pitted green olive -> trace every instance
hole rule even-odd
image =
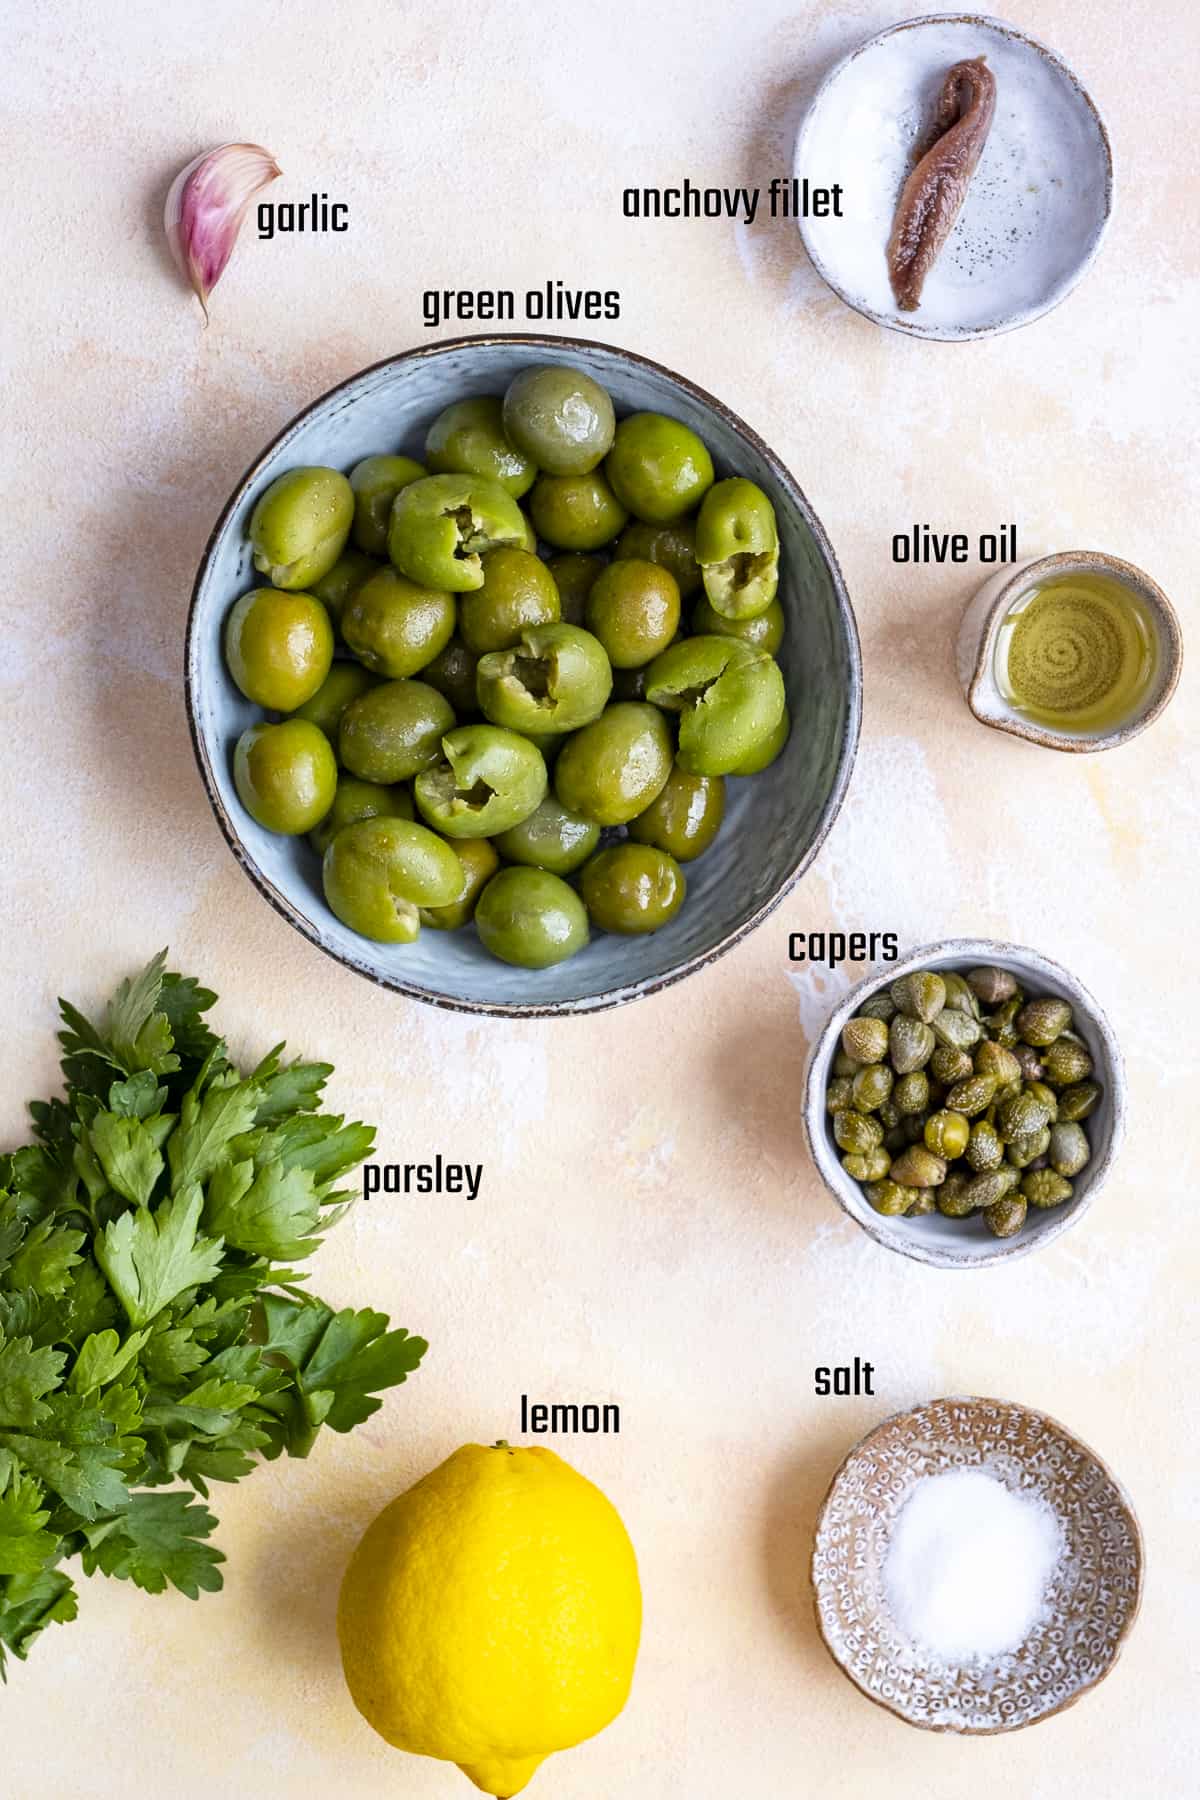
[[[671,570],[646,560],[625,558],[613,562],[595,581],[587,601],[586,624],[602,644],[613,668],[634,669],[648,664],[673,641],[680,624],[680,590]]]
[[[560,876],[569,875],[584,864],[598,847],[601,828],[592,821],[570,812],[552,794],[548,795],[526,819],[495,838],[496,847],[507,862],[540,868]]]
[[[408,779],[438,760],[442,737],[454,724],[453,710],[442,695],[425,683],[409,679],[380,683],[351,703],[341,717],[338,742],[339,759],[345,768],[363,780],[388,785]]]
[[[778,586],[779,544],[774,509],[767,495],[752,482],[736,476],[710,486],[701,506],[696,529],[696,551],[707,599],[717,613],[733,620],[751,619],[765,611],[774,601]]]
[[[624,825],[644,811],[664,788],[673,766],[673,748],[666,720],[656,707],[640,702],[622,702],[609,705],[599,718],[569,737],[555,764],[555,786],[558,799],[567,808],[604,826]]]
[[[225,656],[233,679],[245,697],[270,710],[291,712],[315,696],[331,669],[334,645],[332,625],[324,606],[310,594],[260,587],[241,597],[231,610],[225,629]]]
[[[482,476],[449,474],[430,476],[407,485],[398,494],[392,509],[388,545],[391,561],[402,574],[422,586],[452,592],[470,592],[482,586],[484,578],[482,558],[486,552],[502,547],[518,547],[525,542],[527,524],[515,500],[499,483]]]
[[[686,878],[673,857],[654,847],[628,841],[598,851],[583,868],[580,880],[581,893],[591,920],[604,931],[625,935],[642,935],[652,933],[671,921],[682,906],[686,891]]]
[[[451,838],[493,837],[526,819],[546,796],[548,782],[545,762],[539,750],[521,735],[489,724],[463,726],[448,732],[442,740],[442,757],[416,777],[413,789],[418,809],[429,825]]]
[[[515,646],[526,628],[555,623],[560,619],[560,599],[554,577],[545,563],[524,549],[504,548],[490,552],[483,559],[483,582],[475,591],[464,596],[459,605],[459,629],[466,646],[477,656]]]
[[[347,477],[332,468],[306,466],[292,469],[274,479],[256,503],[248,526],[255,568],[265,574],[276,589],[303,590],[331,570],[344,549],[354,517],[354,495]]]
[[[530,514],[538,536],[556,549],[574,552],[591,552],[600,549],[616,537],[627,521],[628,514],[599,468],[588,473],[557,476],[546,474],[540,475],[529,495]]]
[[[527,368],[514,377],[504,395],[502,413],[503,427],[510,442],[519,448],[536,466],[551,475],[583,475],[596,468],[613,443],[616,418],[608,392],[584,372],[560,365]]]
[[[657,413],[639,412],[628,416],[619,423],[604,467],[617,498],[636,518],[651,524],[672,524],[694,509],[712,484],[715,475],[709,451],[696,433],[679,421]]]
[[[267,830],[282,835],[300,835],[313,829],[325,815],[334,801],[338,769],[329,741],[316,725],[304,720],[289,719],[277,724],[261,723],[244,730],[235,748],[234,779],[239,798],[252,818]]]
[[[654,846],[667,852],[680,863],[692,861],[709,848],[721,826],[725,808],[725,786],[723,778],[692,775],[675,766],[664,786],[648,808],[628,823],[629,836],[636,841]]]
[[[484,715],[496,724],[528,734],[573,732],[601,716],[612,689],[612,671],[603,647],[590,632],[569,624],[555,623],[524,630],[517,646],[482,656],[477,670],[477,697]]]
[[[332,838],[324,854],[322,872],[325,897],[336,917],[351,929],[377,942],[411,943],[420,935],[420,908],[450,905],[460,896],[464,886],[464,869],[452,847],[422,825],[394,818],[376,817],[347,825]]]
[[[679,713],[679,767],[693,774],[720,775],[731,773],[751,758],[776,729],[785,709],[785,690],[781,672],[773,659],[732,639],[713,636],[685,639],[666,650],[649,666],[646,695],[653,704]]]
[[[488,883],[476,905],[475,922],[481,941],[491,954],[512,965],[533,969],[548,968],[575,955],[588,944],[587,912],[581,899],[567,883],[552,873],[532,867],[503,867]]]

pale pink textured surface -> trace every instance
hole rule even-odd
[[[381,1503],[464,1440],[517,1435],[519,1396],[620,1401],[622,1436],[557,1444],[619,1504],[641,1555],[648,1621],[634,1697],[616,1726],[534,1778],[541,1800],[769,1800],[800,1793],[887,1800],[1193,1794],[1196,1788],[1195,1029],[1196,779],[1194,681],[1153,731],[1110,758],[1056,758],[974,724],[954,680],[953,633],[978,569],[896,570],[888,541],[914,519],[975,534],[1016,518],[1022,551],[1107,547],[1155,574],[1190,624],[1195,568],[1197,369],[1193,151],[1181,121],[1195,93],[1200,38],[1192,6],[1168,0],[1148,23],[1122,0],[1049,0],[1017,17],[1076,66],[1107,118],[1118,153],[1118,213],[1097,267],[1061,310],[1024,332],[972,346],[932,346],[883,333],[842,307],[807,268],[791,225],[623,221],[623,184],[763,181],[788,171],[797,110],[828,61],[901,10],[669,0],[658,8],[266,3],[89,5],[8,9],[4,54],[6,434],[3,813],[6,820],[3,1141],[20,1141],[23,1099],[52,1081],[54,994],[90,1001],[162,943],[222,993],[221,1022],[250,1055],[281,1035],[337,1063],[337,1101],[380,1124],[383,1156],[483,1159],[479,1201],[374,1201],[320,1255],[318,1285],[336,1301],[375,1302],[433,1342],[426,1368],[363,1431],[219,1495],[227,1589],[195,1605],[93,1580],[77,1624],[50,1631],[0,1699],[5,1800],[115,1800],[140,1781],[190,1800],[267,1788],[300,1800],[468,1795],[456,1771],[389,1752],[359,1721],[342,1689],[331,1632],[337,1579],[354,1538]],[[832,534],[859,614],[867,673],[865,738],[849,802],[814,872],[756,937],[703,976],[629,1010],[559,1025],[474,1023],[390,998],[316,954],[259,900],[222,844],[191,761],[179,684],[189,582],[213,519],[242,467],[299,406],[364,364],[420,341],[423,287],[537,284],[553,279],[622,291],[623,318],[598,334],[667,362],[729,401],[789,462]],[[959,1744],[908,1731],[852,1691],[818,1645],[804,1573],[819,1495],[854,1437],[888,1412],[947,1391],[997,1394],[1047,1409],[1097,1449],[1129,1486],[1146,1530],[1150,1575],[1143,1617],[1112,1680],[1077,1709],[1014,1739]],[[1129,1063],[1131,1126],[1122,1164],[1081,1230],[1040,1256],[974,1276],[927,1271],[884,1253],[838,1212],[805,1159],[799,1117],[803,1054],[832,986],[788,970],[787,931],[828,926],[899,931],[902,946],[963,932],[1031,942],[1076,971],[1110,1013]],[[159,241],[161,199],[175,170],[207,144],[245,136],[271,148],[285,173],[272,199],[324,190],[351,203],[349,235],[243,242],[214,297],[208,332]],[[812,1367],[861,1354],[878,1366],[875,1400],[812,1400]]]

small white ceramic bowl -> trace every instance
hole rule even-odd
[[[1089,753],[1122,746],[1156,720],[1171,699],[1180,678],[1182,666],[1182,632],[1176,612],[1164,592],[1142,570],[1104,552],[1077,551],[1032,558],[996,573],[978,590],[964,613],[957,644],[957,670],[969,707],[980,722],[1050,749]],[[1091,732],[1059,732],[1024,717],[1007,702],[994,673],[996,645],[999,628],[1015,603],[1034,586],[1053,579],[1080,573],[1102,575],[1128,589],[1142,601],[1156,637],[1155,673],[1138,709],[1118,726]]]
[[[859,983],[836,1008],[810,1050],[805,1072],[804,1123],[809,1148],[822,1178],[838,1203],[878,1244],[930,1266],[949,1269],[977,1268],[1000,1261],[1009,1261],[1048,1245],[1081,1219],[1110,1172],[1124,1135],[1126,1088],[1123,1060],[1112,1029],[1093,996],[1066,969],[1034,950],[986,940],[961,939],[930,944]],[[902,975],[918,969],[965,971],[988,964],[1010,970],[1031,995],[1062,997],[1072,1004],[1076,1029],[1086,1041],[1103,1098],[1085,1123],[1092,1159],[1074,1182],[1071,1200],[1045,1211],[1031,1208],[1020,1232],[1007,1240],[994,1237],[979,1216],[959,1220],[933,1213],[914,1219],[884,1216],[873,1210],[860,1184],[843,1170],[826,1105],[826,1093],[843,1026],[872,994],[884,990]]]
[[[797,138],[793,173],[819,186],[842,185],[842,216],[800,220],[802,240],[819,274],[849,306],[887,328],[930,339],[957,342],[1009,331],[1041,317],[1066,297],[1092,262],[1102,241],[1113,203],[1113,161],[1108,135],[1094,103],[1072,70],[1045,45],[1003,21],[982,15],[948,13],[904,21],[875,36],[835,66],[817,91]],[[899,311],[889,284],[886,249],[898,197],[912,165],[913,149],[926,132],[944,75],[955,63],[984,54],[998,86],[992,128],[954,229],[927,279],[916,312]]]

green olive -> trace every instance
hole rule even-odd
[[[785,633],[785,616],[779,600],[774,600],[762,611],[748,618],[727,618],[718,613],[705,596],[697,602],[692,615],[693,634],[728,636],[773,656],[777,654]]]
[[[442,740],[442,758],[417,776],[413,788],[418,809],[431,826],[451,838],[493,837],[527,818],[546,796],[548,785],[545,761],[539,750],[521,735],[489,724],[463,726],[448,732]]]
[[[675,637],[680,621],[680,591],[674,576],[667,568],[642,559],[621,559],[613,562],[597,579],[588,597],[586,619],[588,628],[599,639],[613,668],[631,669],[644,666],[665,650]]]
[[[523,369],[510,383],[503,400],[503,426],[508,437],[536,466],[551,475],[583,475],[594,469],[607,453],[614,439],[615,417],[611,399],[604,389],[583,371],[559,365]]]
[[[592,587],[607,565],[604,559],[598,555],[570,552],[551,557],[547,565],[559,592],[561,617],[564,622],[582,626],[585,622],[586,603]]]
[[[559,593],[550,569],[538,557],[520,548],[496,549],[483,558],[483,583],[460,602],[459,627],[464,643],[477,656],[517,645],[525,628],[557,622],[560,616]]]
[[[713,775],[729,774],[748,761],[776,731],[786,703],[782,673],[773,659],[732,639],[712,636],[684,639],[663,652],[648,670],[647,697],[654,704],[680,713],[678,764],[689,773]]]
[[[747,620],[764,612],[774,600],[778,585],[779,543],[773,505],[765,493],[753,483],[739,476],[716,483],[704,496],[696,526],[696,552],[707,598],[714,611],[731,620]]]
[[[335,662],[318,691],[294,712],[294,716],[316,724],[336,748],[341,717],[350,703],[376,684],[377,678],[357,663]]]
[[[354,592],[385,564],[355,548],[347,548],[339,557],[327,573],[312,583],[310,592],[324,604],[335,626],[340,625],[341,615]]]
[[[410,778],[438,761],[443,735],[454,727],[454,714],[446,698],[426,683],[408,679],[380,683],[351,703],[342,716],[338,744],[339,760],[348,771],[364,780],[387,785]]]
[[[537,473],[536,462],[514,445],[504,431],[502,402],[497,396],[487,395],[456,401],[442,411],[430,426],[426,440],[426,458],[431,472],[486,476],[500,483],[517,500],[531,487]]]
[[[651,846],[628,841],[598,851],[583,869],[580,880],[581,893],[591,920],[604,931],[625,935],[650,934],[670,922],[682,906],[686,891],[686,877],[672,856]]]
[[[749,777],[762,772],[777,760],[789,740],[791,728],[790,713],[786,705],[776,726],[759,744],[731,773],[739,777]]]
[[[656,707],[635,701],[609,705],[599,718],[569,737],[555,765],[555,787],[558,799],[568,809],[606,826],[626,824],[647,808],[666,784],[673,766],[672,743],[666,720]]]
[[[329,673],[334,649],[333,629],[324,606],[310,594],[260,587],[241,597],[230,612],[225,631],[225,654],[229,670],[242,693],[257,704],[275,711],[290,712],[314,697]]]
[[[587,912],[580,898],[566,882],[550,872],[530,867],[501,868],[486,886],[476,906],[475,923],[482,944],[495,958],[523,968],[542,969],[570,958],[588,944]]]
[[[249,531],[255,568],[266,575],[275,588],[303,591],[333,568],[345,546],[354,516],[354,495],[347,477],[332,468],[306,466],[293,469],[273,480],[256,503],[250,518]]]
[[[600,549],[616,537],[627,521],[628,515],[599,468],[585,474],[557,476],[542,474],[530,492],[529,505],[533,523],[539,537],[556,549],[575,552],[590,552]]]
[[[694,775],[674,766],[666,783],[649,807],[628,823],[629,836],[635,841],[652,845],[668,853],[679,862],[688,862],[700,856],[714,841],[723,820],[725,807],[725,786],[723,778]]]
[[[305,720],[289,719],[277,724],[259,722],[242,733],[235,748],[233,777],[240,800],[252,818],[268,831],[283,835],[300,835],[313,829],[325,815],[334,801],[337,779],[336,761],[328,739],[317,726]]]
[[[341,632],[346,645],[367,668],[390,679],[399,679],[416,674],[446,647],[453,635],[457,616],[454,598],[449,592],[422,587],[388,566],[364,582],[348,602],[341,619]]]
[[[600,840],[600,826],[568,810],[550,793],[528,817],[496,838],[496,847],[507,862],[540,868],[560,876],[571,874],[585,863],[595,850]]]
[[[464,886],[457,900],[445,905],[419,908],[421,925],[437,930],[457,930],[468,924],[473,917],[480,894],[499,866],[499,858],[490,841],[481,838],[459,840],[452,847],[462,866],[464,874]]]
[[[452,847],[422,825],[394,818],[376,817],[347,825],[332,838],[324,854],[322,872],[325,897],[336,917],[351,929],[377,942],[411,943],[420,935],[420,907],[448,906],[458,899],[464,885],[464,869]]]
[[[453,592],[471,592],[483,585],[483,554],[500,547],[519,547],[526,540],[527,524],[517,503],[500,484],[484,476],[444,474],[412,482],[400,491],[392,508],[388,544],[391,561],[401,573],[422,586]]]
[[[467,720],[478,710],[476,687],[477,656],[456,636],[421,671],[422,680],[435,688],[448,700],[460,722]]]
[[[715,477],[709,452],[697,434],[677,420],[652,412],[637,412],[620,421],[605,466],[608,479],[620,503],[637,518],[651,524],[671,524],[696,508]]]
[[[401,785],[380,785],[343,774],[339,777],[332,805],[316,827],[309,832],[309,840],[318,854],[323,855],[334,835],[345,826],[371,817],[391,817],[410,820],[414,817],[412,800],[407,788]]]
[[[612,686],[612,672],[602,645],[587,630],[567,624],[555,623],[524,630],[517,646],[483,656],[478,663],[477,692],[480,708],[491,722],[524,733],[571,732],[598,718],[607,704]]]
[[[355,501],[353,536],[358,548],[374,557],[386,558],[388,551],[388,535],[392,506],[398,491],[413,482],[425,478],[427,471],[420,463],[401,455],[373,455],[362,460],[353,469],[349,478]]]
[[[622,532],[616,544],[615,553],[618,558],[646,560],[662,566],[674,576],[682,598],[686,599],[701,588],[701,572],[695,553],[695,526],[690,519],[681,519],[673,523],[657,525],[638,520],[631,522]]]

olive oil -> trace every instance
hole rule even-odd
[[[1113,729],[1136,714],[1155,676],[1158,643],[1149,610],[1135,592],[1108,576],[1080,572],[1042,582],[1020,596],[1002,620],[997,636],[994,667],[998,686],[1007,703],[1027,719],[1057,731],[1083,734]]]

